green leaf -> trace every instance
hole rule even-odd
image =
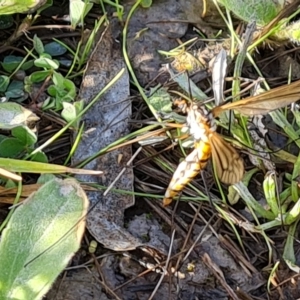
[[[23,150],[24,152],[25,145],[19,140],[16,138],[11,137],[4,139],[0,144],[0,157],[7,158],[14,158],[18,156]]]
[[[23,145],[30,146],[34,145],[37,141],[37,138],[33,131],[31,130],[26,126],[20,126],[12,129],[12,136],[13,136],[23,143]]]
[[[34,113],[27,109],[16,103],[10,102],[3,102],[5,103],[0,103],[0,129],[11,129],[18,126],[23,125],[27,125],[33,122],[35,122],[39,120],[39,116],[38,118]]]
[[[68,68],[72,65],[72,60],[68,59],[59,59],[59,61],[60,65],[61,65]]]
[[[19,67],[19,66],[22,62],[24,58],[22,57],[11,55],[7,55],[9,56],[6,56],[1,64],[4,70],[10,73],[12,73],[15,69]],[[23,63],[20,69],[25,71],[29,69],[33,66],[33,60],[29,60],[29,61]]]
[[[0,282],[1,286],[0,291],[0,299],[14,299],[25,300],[30,299],[34,300],[42,298],[44,294],[48,291],[58,275],[62,272],[74,254],[80,248],[80,242],[84,232],[85,224],[85,217],[87,213],[88,205],[88,200],[83,190],[77,182],[73,179],[68,179],[64,180],[54,179],[43,185],[38,191],[34,193],[15,210],[7,226],[3,232],[0,245]]]
[[[151,7],[152,3],[152,0],[142,0],[141,2],[141,6],[144,8],[148,8]]]
[[[9,138],[5,135],[1,135],[0,133],[0,143],[5,139]]]
[[[55,101],[52,97],[48,97],[43,103],[42,109],[45,110],[51,109],[55,109]]]
[[[6,91],[8,86],[10,82],[10,78],[4,75],[1,75],[0,78],[0,92],[4,92]]]
[[[46,183],[51,180],[56,179],[55,175],[51,174],[43,174],[40,176],[39,177],[37,181],[38,184],[42,184]]]
[[[49,7],[51,7],[53,5],[53,1],[51,0],[45,0],[47,1],[42,1],[46,3],[42,5],[42,2],[40,6],[41,7],[36,7],[37,13],[39,16],[41,13],[41,12]]]
[[[44,163],[48,163],[48,158],[44,152],[40,151],[41,152],[38,152],[30,157],[31,162],[32,161]]]
[[[78,100],[80,101],[75,101],[73,104],[75,108],[76,114],[76,116],[78,116],[80,112],[81,113],[84,108],[85,105],[84,100]],[[80,123],[81,119],[79,118],[74,122],[73,121],[72,127],[73,125],[75,129],[79,128]]]
[[[152,89],[150,89],[150,94],[149,101],[155,110],[156,111],[166,113],[168,113],[172,111],[172,103],[170,95],[165,88],[159,88],[155,91],[153,92],[156,88]]]
[[[55,70],[59,68],[59,64],[58,61],[48,58],[44,57],[40,57],[34,61],[34,65],[38,67],[49,69],[53,69]]]
[[[55,110],[61,110],[63,107],[63,102],[70,102],[74,100],[76,96],[76,89],[75,85],[71,80],[67,79],[64,78],[60,73],[54,72],[53,75],[53,81],[55,85],[51,85],[48,87],[47,92],[51,97],[55,98]],[[43,105],[43,109],[50,108],[48,107],[53,105],[53,100],[46,103],[48,104]]]
[[[6,98],[7,96],[7,100],[11,99],[11,98],[15,99],[22,98],[24,101],[26,97],[27,99],[27,95],[25,95],[24,88],[24,83],[21,81],[13,80],[8,87],[6,92],[5,93]]]
[[[44,81],[48,76],[52,73],[51,70],[45,70],[41,71],[38,71],[31,73],[30,77],[29,75],[29,79],[32,83],[36,83]]]
[[[42,43],[41,39],[38,38],[36,34],[35,33],[33,40],[33,44],[34,48],[39,55],[42,55],[40,54],[44,53],[44,49],[43,42]]]
[[[60,73],[54,72],[53,73],[53,83],[57,86],[62,88],[64,85],[64,78]]]
[[[14,90],[23,90],[24,84],[22,81],[14,80],[13,79],[8,87],[7,91]]]
[[[200,101],[203,101],[208,99],[207,95],[199,89],[197,85],[188,77],[187,73],[176,74],[170,69],[168,70],[173,80],[178,83],[179,86],[192,98],[194,98]]]
[[[299,220],[300,212],[300,199],[298,199],[298,200],[291,209],[287,212],[284,220],[284,224],[289,225]]]
[[[289,268],[295,272],[299,273],[299,267],[297,264],[297,262],[294,248],[294,243],[297,239],[297,235],[296,232],[299,219],[297,221],[290,226],[287,234],[287,239],[285,244],[284,251],[282,257],[289,267]]]
[[[239,0],[218,0],[218,2],[225,6],[229,10],[233,12],[237,17],[244,21],[249,22],[255,21],[259,26],[263,26],[267,24],[273,20],[277,15],[283,7],[279,4],[276,5],[275,1],[271,0],[253,0],[249,1]]]
[[[25,71],[28,70],[34,66],[34,60],[29,60],[25,62],[24,62],[21,67],[20,69]]]
[[[2,158],[0,156],[0,168],[3,168],[8,170],[12,172],[38,173],[50,173],[57,174],[61,173],[84,174],[100,175],[103,173],[100,171],[71,168],[64,166],[54,164],[50,164],[30,161],[18,160],[19,159]]]
[[[267,173],[263,182],[263,186],[265,197],[267,202],[270,207],[271,211],[273,212],[275,216],[278,216],[279,212],[280,212],[277,201],[276,187],[276,183],[274,178],[274,174],[270,172],[268,173]]]
[[[55,97],[58,93],[59,89],[58,87],[54,85],[50,85],[47,90],[47,92],[50,96]]]
[[[77,28],[75,27],[83,20],[86,15],[90,10],[93,6],[93,3],[86,3],[80,0],[74,0],[70,2],[70,12],[71,24],[73,28]]]
[[[16,182],[12,181],[14,180],[8,179],[5,185],[5,188],[9,189],[12,188],[16,188],[17,186]]]
[[[72,83],[74,82],[68,79],[64,79],[63,83],[64,87],[67,92],[68,97],[72,100],[74,100],[74,99],[76,95],[76,87],[74,83]]]
[[[45,58],[52,59],[52,56],[50,54],[43,52],[45,53],[41,53],[40,56],[40,58]]]
[[[78,116],[81,111],[82,113],[82,111],[84,108],[85,104],[84,100],[81,100],[74,102],[74,104],[76,111],[76,115]],[[80,121],[79,119],[78,122]]]
[[[248,189],[243,182],[241,182],[241,181],[233,185],[233,186],[237,191],[241,197],[245,202],[248,205],[257,213],[264,218],[268,219],[269,220],[274,220],[276,216],[271,212],[267,210],[257,202],[251,194]]]
[[[45,3],[46,3],[46,0],[26,0],[22,1],[18,0],[1,0],[0,3],[0,15],[10,14],[21,13],[32,13],[39,8]]]
[[[18,56],[10,55],[5,57],[2,63],[1,64],[4,70],[10,73],[12,73],[20,64],[23,60],[25,58]]]
[[[63,46],[60,44],[56,42],[52,42],[45,45],[44,50],[45,52],[52,56],[59,56],[65,54],[67,51],[67,49]]]
[[[21,98],[21,101],[17,101],[17,102],[21,102],[25,100],[27,97],[24,92],[23,90],[13,90],[5,92],[5,97],[6,95],[7,100],[12,99],[17,99]]]
[[[76,117],[76,109],[74,105],[70,103],[66,102],[63,102],[63,109],[61,113],[61,116],[68,122],[73,121]]]

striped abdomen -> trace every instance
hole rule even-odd
[[[163,205],[166,206],[170,204],[175,196],[184,189],[184,188],[195,176],[199,174],[201,170],[205,167],[211,155],[211,147],[209,143],[201,140],[199,142],[195,142],[195,149],[186,157],[184,161],[181,162],[177,168],[167,189],[163,201]]]

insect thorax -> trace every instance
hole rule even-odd
[[[209,132],[216,131],[216,125],[215,120],[211,112],[207,111],[204,106],[199,107],[196,103],[190,105],[188,109],[187,120],[187,125],[189,128],[190,133],[194,138],[196,140],[201,140],[208,141],[208,138]]]

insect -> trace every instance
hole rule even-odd
[[[271,90],[259,95],[254,96],[238,101],[221,105],[214,108],[211,111],[207,111],[204,106],[200,106],[194,102],[181,104],[182,111],[187,114],[187,120],[186,122],[190,132],[194,139],[194,149],[178,166],[166,191],[163,201],[164,206],[169,205],[173,199],[206,165],[212,155],[217,175],[221,182],[231,185],[237,183],[242,179],[244,172],[244,168],[243,161],[236,150],[219,135],[216,131],[217,128],[215,120],[223,111],[234,110],[244,115],[249,116],[264,114],[288,105],[300,99],[300,80],[289,85],[285,85]]]

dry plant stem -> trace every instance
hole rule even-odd
[[[147,151],[154,153],[149,157],[148,157],[141,159],[137,164],[136,162],[135,167],[140,166],[138,165],[142,165],[149,161],[154,157],[158,156],[158,155],[163,153],[174,148],[174,145],[172,144],[159,151],[156,151],[152,150],[154,151],[149,150]]]
[[[18,193],[18,189],[17,187],[13,188],[8,188],[8,189],[1,186],[0,187],[0,203],[13,204],[15,199],[15,195]],[[39,184],[31,184],[29,185],[23,185],[22,188],[22,194],[19,196],[21,197],[19,201],[21,202],[25,200],[28,196],[37,190],[41,185]]]
[[[227,216],[234,224],[238,226],[242,229],[246,231],[256,243],[259,243],[259,241],[255,236],[253,233],[260,233],[261,231],[256,229],[254,225],[248,221],[248,220],[232,207],[228,206],[228,207],[230,211],[227,211]],[[249,260],[249,258],[247,254],[243,248],[244,254]],[[239,219],[235,216],[237,215],[240,219]],[[221,217],[223,216],[219,214]],[[233,210],[233,214],[232,212]]]
[[[276,275],[271,279],[271,283],[272,283],[279,294],[280,295],[279,299],[285,299],[284,294],[283,296],[283,292],[278,282],[278,278]]]
[[[90,271],[88,267],[85,267],[88,271],[100,284],[105,290],[106,293],[109,293],[117,299],[119,300],[120,299],[108,286],[105,281],[105,278],[102,272],[101,267],[98,262],[97,257],[92,253],[90,253],[92,258],[93,263],[95,264],[99,275],[99,278],[95,278],[95,277]],[[87,245],[89,245],[89,241],[85,234],[85,238],[84,236]],[[99,279],[100,278],[102,279]]]
[[[108,193],[111,190],[115,184],[126,170],[128,166],[129,168],[132,162],[136,157],[142,149],[142,147],[140,147],[131,158],[126,164],[126,165],[121,171],[116,178],[109,186],[103,194],[104,198]]]
[[[18,53],[19,53],[24,56],[28,53],[26,51],[12,46],[8,46],[0,45],[0,53],[7,52],[5,51],[11,50],[11,52]]]
[[[200,214],[198,214],[198,215],[202,221],[206,224],[208,224],[209,227],[213,234],[218,238],[218,234],[213,227],[213,226],[210,225],[208,221],[206,221],[206,219]],[[195,212],[197,211],[195,207],[192,203],[189,203],[189,204],[191,207]]]
[[[236,293],[239,298],[239,299],[246,300],[253,300],[255,299],[251,297],[238,287],[237,286]]]
[[[160,268],[163,269],[163,267],[162,266],[166,264],[166,261],[162,261],[162,262],[156,265],[151,269],[148,269],[134,277],[130,279],[124,283],[114,289],[114,291],[116,291],[124,287],[130,283],[136,280],[136,278],[141,277],[149,273],[154,269]],[[172,256],[172,260],[173,259],[179,256],[186,251],[182,251]],[[160,274],[170,274],[164,270],[165,271]],[[99,257],[97,258],[102,258],[100,257]],[[70,268],[69,268],[67,269],[72,269]]]
[[[248,250],[253,256],[255,259],[252,260],[255,261],[258,259],[258,258],[266,264],[268,264],[268,261],[263,254],[268,251],[266,250],[262,250],[262,251],[258,253],[255,250],[257,249],[252,249],[254,248],[250,245],[246,244],[246,246]]]
[[[118,296],[106,283],[102,272],[101,267],[96,257],[92,252],[91,255],[93,259],[95,264],[100,277],[103,280],[101,280],[98,278],[96,278],[96,279],[105,290],[107,294],[108,293],[114,297],[114,299],[121,300]],[[91,274],[93,275],[92,272]]]
[[[160,206],[157,205],[157,202],[155,202],[146,198],[143,199],[147,202],[147,203],[159,216],[163,221],[171,227],[172,226],[171,221],[169,215],[167,215],[162,209],[161,204],[159,201]],[[185,232],[178,226],[177,227],[176,223],[174,224],[173,224],[175,228],[176,232],[177,232],[183,237],[185,236]]]
[[[300,277],[300,274],[295,274],[293,275],[288,278],[287,278],[280,282],[277,287],[273,287],[271,290],[272,291],[276,290],[278,287],[279,286],[281,286],[289,282],[293,279],[295,280],[296,279],[299,277]]]
[[[63,276],[60,281],[56,294],[54,298],[55,299],[56,299],[59,291],[60,291],[62,284],[65,279],[67,275],[67,271],[64,271],[63,274]]]
[[[134,281],[139,277],[141,277],[153,271],[149,269],[148,269],[146,270],[145,271],[141,273],[136,276],[135,276],[119,286],[114,289],[114,291],[116,291],[124,287],[130,283]],[[162,268],[162,264],[165,262],[163,262],[159,264],[154,266],[154,268],[158,268],[158,267]]]
[[[174,241],[175,233],[177,231],[173,230],[172,233],[171,240],[169,248],[169,251],[166,263],[166,267],[164,268],[163,269],[164,272],[161,276],[154,290],[151,295],[150,294],[149,300],[152,300],[156,293],[160,285],[163,280],[165,275],[164,274],[165,273],[167,272],[167,267],[169,264],[170,259],[172,251]]]
[[[38,100],[42,93],[44,92],[47,85],[51,78],[51,76],[47,76],[47,77],[40,88],[35,98],[33,100],[32,98],[31,105],[34,104],[36,105],[38,102]]]
[[[173,211],[172,209],[171,220],[171,229],[173,230],[176,229],[172,226],[176,223],[174,221],[176,216],[176,212],[178,207],[181,195],[181,194],[180,192],[178,201],[175,201],[175,205]]]
[[[233,300],[240,300],[235,293],[227,283],[225,279],[224,275],[220,268],[212,261],[207,253],[205,253],[202,257],[202,259],[203,263],[207,266],[217,279],[230,296]]]
[[[86,269],[89,265],[90,264],[94,263],[94,259],[90,259],[84,263],[80,265],[69,267],[65,268],[65,271],[81,269],[82,268]],[[98,259],[102,259],[108,256],[112,256],[114,254],[110,253],[109,254],[105,254],[94,257],[98,260]]]
[[[190,224],[188,232],[185,238],[183,246],[180,248],[184,249],[186,248],[188,243],[190,239],[191,233],[194,225],[197,219],[198,215],[199,212],[200,214],[200,210],[202,206],[202,204],[199,204],[198,207],[197,212],[195,213],[191,224]],[[184,261],[184,259],[182,259],[183,255],[180,255],[177,260],[175,267],[175,271],[177,271],[179,270],[181,266]],[[193,243],[193,244],[189,249],[188,254],[194,249],[195,243]],[[187,253],[185,257],[186,259],[187,255]]]
[[[136,278],[141,277],[149,273],[154,269],[160,268],[163,269],[163,267],[162,266],[166,264],[166,261],[162,261],[162,262],[154,266],[153,267],[152,269],[148,269],[134,277],[130,279],[126,282],[115,288],[114,291],[116,291],[124,287],[130,283],[136,280]],[[172,256],[172,260],[173,259],[177,257],[183,253],[185,252],[183,251],[182,251]],[[165,269],[164,270],[161,274],[169,274]],[[68,269],[70,269],[69,267]]]
[[[100,266],[99,265],[98,261],[96,257],[93,253],[90,253],[92,258],[93,263],[96,264],[97,270],[99,274],[99,276],[101,279],[101,284],[103,284],[103,285],[106,290],[106,283]],[[90,242],[87,237],[85,233],[84,238],[84,239],[87,245],[91,244],[90,243]]]
[[[114,123],[114,119],[109,122],[103,130],[104,132],[110,128],[118,124],[119,123],[127,120],[127,117],[122,118],[124,119],[120,119],[115,122]],[[124,107],[120,112],[119,110],[119,114],[123,113],[130,105],[131,107],[131,102],[129,105]]]
[[[254,39],[254,41],[258,40],[261,37],[268,33],[274,26],[278,24],[279,21],[286,17],[287,17],[293,13],[297,8],[300,4],[300,0],[294,0],[294,1],[283,9],[281,11],[268,25],[264,27],[260,33],[260,35]]]
[[[213,214],[202,230],[198,235],[194,242],[184,257],[182,261],[182,263],[186,260],[195,247],[198,243],[199,241],[202,237],[205,231],[210,224],[213,219],[216,216],[214,215]]]
[[[219,240],[221,244],[231,255],[239,264],[244,270],[247,274],[247,275],[251,277],[251,272],[250,274],[249,270],[254,273],[258,273],[258,271],[251,263],[247,261],[243,255],[239,251],[235,246],[228,236],[223,237],[222,235],[219,235]]]
[[[0,172],[1,176],[12,179],[13,180],[17,181],[21,181],[22,179],[22,177],[14,173],[2,168],[0,168]]]
[[[26,16],[23,20],[14,31],[12,35],[3,43],[3,46],[8,46],[12,44],[17,40],[24,34],[28,31],[32,23],[33,19],[31,19],[27,17]]]
[[[277,53],[271,56],[269,56],[265,58],[258,61],[257,60],[257,64],[261,65],[260,70],[262,71],[266,68],[272,63],[280,59],[280,57],[285,56],[294,52],[295,52],[296,55],[300,49],[300,47],[294,47],[294,48],[283,51],[279,53]],[[286,78],[284,78],[285,80],[286,83]]]
[[[171,128],[163,128],[150,132],[146,134],[141,137],[138,137],[134,139],[128,141],[116,146],[110,147],[112,148],[107,149],[105,153],[111,152],[118,149],[128,145],[130,145],[140,141],[149,137],[152,137],[153,135],[162,133],[166,131]],[[80,161],[79,165],[81,163]]]

